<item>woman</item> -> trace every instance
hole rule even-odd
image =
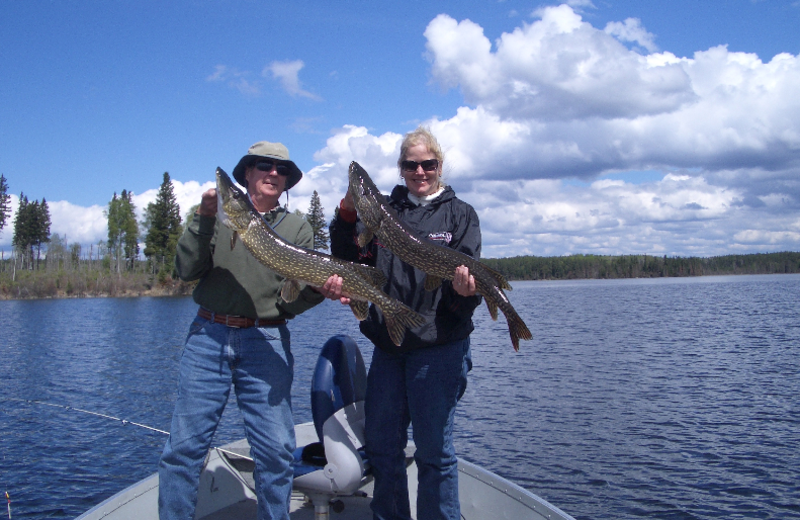
[[[452,282],[446,281],[435,291],[424,290],[425,273],[403,262],[376,239],[360,249],[356,238],[363,228],[357,217],[352,197],[348,194],[341,203],[338,214],[330,226],[331,249],[334,256],[375,266],[389,279],[383,291],[401,301],[427,318],[425,326],[408,330],[399,348],[391,342],[381,311],[372,305],[367,319],[361,323],[361,331],[376,346],[369,371],[366,404],[366,449],[375,480],[374,498],[371,506],[376,519],[411,519],[404,459],[408,427],[412,423],[419,477],[417,519],[460,519],[457,462],[453,444],[453,425],[456,405],[466,387],[467,373],[471,368],[469,335],[473,329],[472,315],[482,298],[475,293],[475,282],[465,265],[457,268]],[[397,212],[400,219],[424,237],[473,257],[479,258],[481,241],[478,217],[471,206],[457,198],[454,191],[442,181],[443,154],[437,140],[427,129],[419,128],[405,136],[397,164],[404,184],[396,186],[387,201]],[[329,298],[341,297],[341,282],[326,284],[322,291]]]

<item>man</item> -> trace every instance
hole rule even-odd
[[[201,308],[191,326],[180,363],[178,394],[169,437],[159,464],[159,515],[162,520],[175,519],[190,520],[194,518],[200,472],[233,383],[254,460],[259,519],[287,519],[292,482],[291,460],[295,444],[290,394],[293,376],[293,357],[290,350],[290,336],[286,321],[320,303],[325,298],[312,287],[305,287],[297,300],[287,303],[278,296],[284,279],[253,258],[241,243],[232,245],[230,229],[216,221],[217,197],[215,188],[203,193],[200,206],[178,244],[176,266],[179,277],[185,281],[200,280],[192,295]],[[313,248],[312,230],[307,222],[278,205],[279,196],[302,179],[302,173],[291,159],[285,145],[263,141],[254,144],[233,170],[234,179],[245,187],[255,207],[284,239],[307,248]]]

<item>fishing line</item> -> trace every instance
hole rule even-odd
[[[6,397],[7,400],[53,407],[71,411],[75,411],[121,422],[124,425],[130,424],[156,432],[169,435],[169,432],[162,430],[143,424],[101,413],[65,405],[41,401]]]
[[[60,408],[71,411],[75,411],[92,415],[121,422],[124,425],[130,424],[163,434],[169,435],[169,432],[139,423],[92,411],[64,405],[35,400],[31,400],[7,397],[7,400]],[[240,458],[252,461],[252,457],[217,447],[213,447],[217,451]]]

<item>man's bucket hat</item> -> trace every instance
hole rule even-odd
[[[290,171],[286,181],[285,189],[287,190],[297,184],[301,179],[303,174],[293,161],[290,160],[288,149],[281,143],[273,143],[265,141],[261,141],[252,145],[249,149],[247,154],[241,158],[239,162],[233,171],[233,176],[240,185],[246,186],[245,172],[248,167],[257,162],[261,158],[268,158],[277,160],[288,166]]]

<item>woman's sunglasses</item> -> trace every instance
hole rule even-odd
[[[416,172],[419,166],[422,166],[423,171],[428,172],[432,172],[438,169],[439,163],[438,159],[432,159],[419,162],[405,160],[401,162],[401,170],[408,172]]]
[[[255,168],[261,171],[266,172],[271,172],[274,168],[279,175],[286,176],[291,174],[290,167],[286,164],[273,160],[261,160],[255,164]]]

